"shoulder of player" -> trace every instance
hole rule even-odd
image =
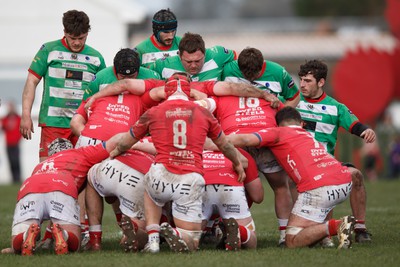
[[[143,66],[141,66],[139,70],[139,73],[137,79],[161,79],[160,74],[155,71],[150,69]]]

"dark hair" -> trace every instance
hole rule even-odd
[[[240,70],[245,78],[250,81],[254,81],[257,77],[262,68],[264,61],[263,55],[262,55],[261,51],[255,48],[250,48],[248,47],[241,51],[241,52],[238,57],[238,65]]]
[[[278,125],[282,122],[285,121],[297,121],[295,122],[301,123],[302,121],[302,119],[300,114],[295,108],[288,106],[287,106],[279,110],[275,116],[275,119]]]
[[[300,69],[297,76],[301,77],[305,76],[309,74],[313,75],[317,82],[321,80],[322,78],[326,80],[328,71],[328,68],[326,64],[319,60],[309,60],[311,61],[306,61],[306,63],[302,65],[300,65]]]
[[[69,10],[63,14],[63,24],[65,32],[74,36],[78,36],[89,32],[91,28],[89,22],[90,24],[89,16],[88,18],[87,14],[82,11],[73,10]]]
[[[193,33],[188,32],[186,33],[185,33],[181,40],[179,44],[179,52],[181,56],[184,51],[185,51],[190,54],[200,51],[204,54],[205,54],[205,43],[201,35]]]
[[[176,31],[178,25],[177,23],[177,19],[174,13],[168,8],[169,9],[162,9],[155,13],[153,17],[152,23],[153,33],[158,41],[162,42],[161,41],[159,37],[159,33],[163,31]]]
[[[133,50],[133,49],[129,48],[125,48],[123,49],[122,49],[115,55],[114,60],[114,67],[117,74],[127,75],[131,75],[139,71],[140,65],[140,59],[138,53]]]

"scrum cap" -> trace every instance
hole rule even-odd
[[[63,138],[56,138],[49,144],[48,149],[48,155],[51,156],[61,151],[69,149],[72,149],[73,147],[72,143],[67,139]]]
[[[157,40],[160,41],[159,37],[159,33],[165,31],[176,31],[178,25],[176,17],[174,13],[168,9],[160,9],[153,17],[152,24],[153,32]]]
[[[167,98],[177,92],[183,93],[187,96],[189,97],[190,95],[190,78],[184,75],[180,74],[174,74],[167,80],[164,89]]]
[[[114,58],[114,67],[117,74],[127,75],[131,75],[139,71],[140,65],[140,61],[138,53],[133,50],[129,48],[124,48],[119,51]]]

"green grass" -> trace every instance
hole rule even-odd
[[[269,187],[265,185],[266,198],[263,203],[252,207],[252,213],[256,224],[259,243],[257,250],[234,253],[214,250],[209,247],[204,248],[196,253],[180,255],[171,253],[164,244],[161,248],[161,253],[154,255],[140,253],[136,254],[126,254],[118,247],[119,237],[119,231],[114,221],[115,220],[108,205],[105,212],[103,235],[103,251],[98,253],[83,252],[64,256],[55,256],[52,251],[39,251],[32,257],[22,257],[18,255],[0,255],[0,266],[83,266],[87,267],[94,266],[157,266],[161,267],[170,266],[219,266],[269,266],[308,266],[336,266],[399,266],[400,236],[399,232],[400,224],[400,180],[390,181],[383,180],[373,183],[367,183],[368,202],[367,213],[367,223],[369,230],[373,235],[373,242],[369,244],[354,244],[352,249],[346,250],[312,248],[290,249],[281,249],[276,247],[278,237],[277,224],[273,210],[272,193]],[[0,248],[9,247],[12,218],[15,205],[15,197],[18,190],[18,186],[0,186],[0,195],[2,199],[0,203]],[[339,217],[350,213],[348,202],[336,207],[334,217]]]

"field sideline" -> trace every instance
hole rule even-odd
[[[23,257],[16,255],[0,255],[0,266],[57,266],[83,266],[87,267],[94,266],[157,266],[161,267],[170,266],[225,266],[294,266],[298,267],[305,266],[336,266],[372,266],[399,266],[400,258],[400,236],[399,232],[400,224],[400,180],[391,181],[384,180],[372,183],[367,182],[368,203],[367,210],[367,225],[374,241],[370,244],[354,244],[352,249],[339,251],[335,249],[308,248],[296,249],[281,249],[276,247],[278,237],[277,224],[274,213],[272,192],[268,185],[264,183],[265,199],[263,203],[252,207],[252,213],[256,223],[258,238],[258,249],[254,251],[229,252],[213,250],[209,247],[204,247],[196,253],[179,255],[171,253],[164,243],[161,248],[161,253],[154,255],[140,253],[136,254],[126,254],[118,246],[119,232],[110,208],[106,205],[103,227],[103,251],[98,253],[79,253],[63,256],[57,256],[51,251],[39,251],[32,257]],[[11,225],[18,186],[0,186],[0,195],[3,199],[0,203],[0,248],[8,247],[10,242]],[[348,203],[345,203],[335,209],[335,218],[348,214],[350,210]]]

